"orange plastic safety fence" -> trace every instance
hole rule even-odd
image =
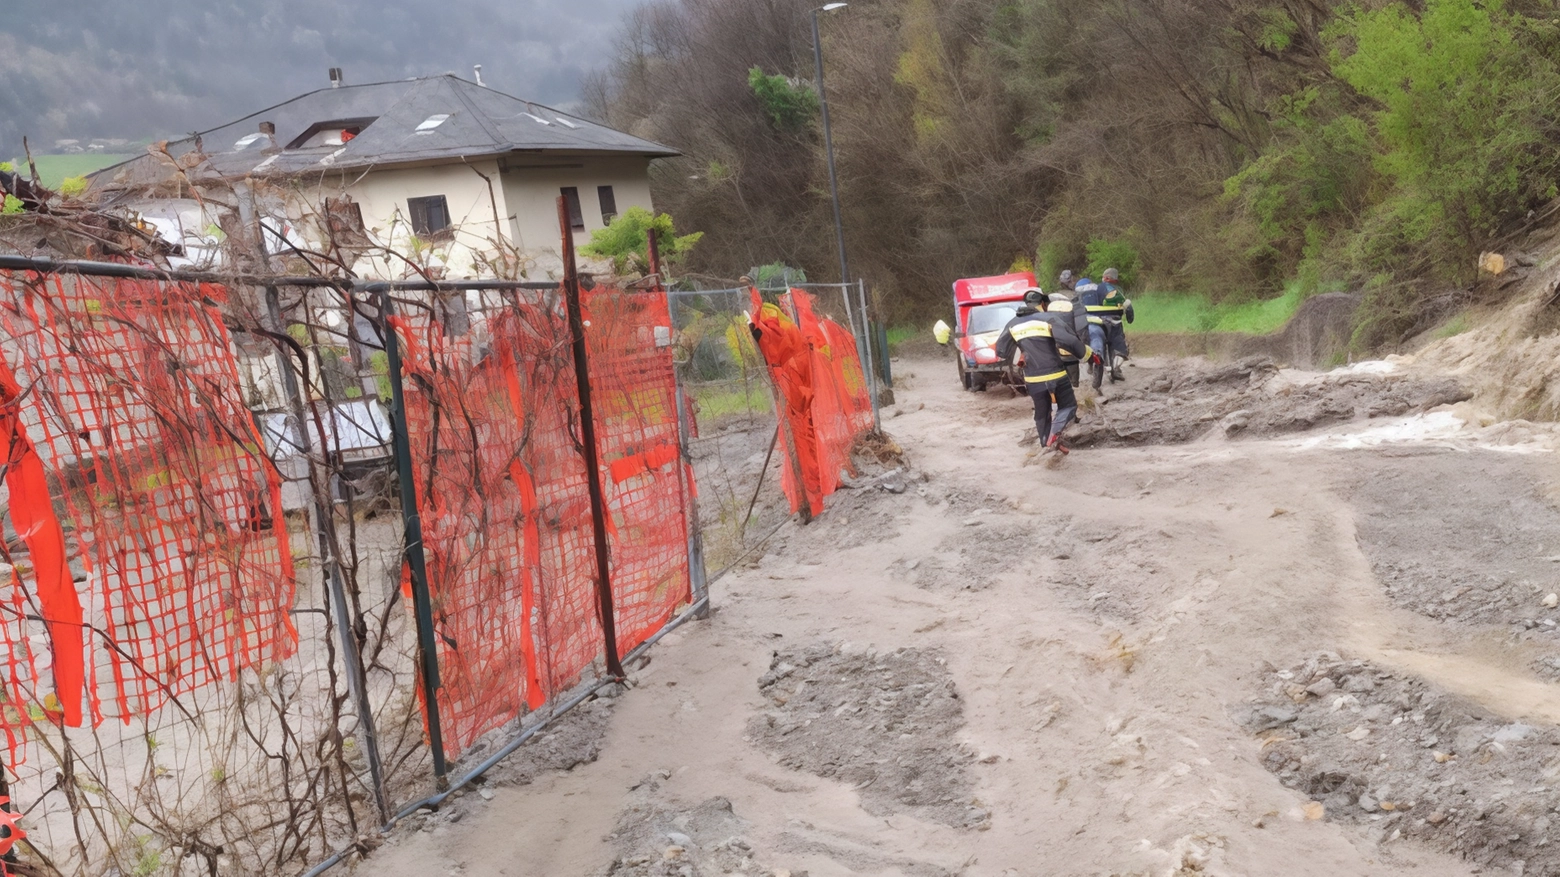
[[[566,327],[553,311],[522,293],[490,294],[491,305],[461,315],[471,330],[455,336],[446,316],[412,304],[394,322],[406,348],[404,374],[408,425],[438,646],[440,723],[451,755],[464,750],[483,734],[518,718],[573,680],[601,651],[588,567],[593,565],[588,532],[580,535],[578,521],[590,522],[583,459],[575,452],[566,405],[573,396],[573,370],[567,356]],[[566,573],[569,564],[583,558],[588,569],[578,582]]]
[[[786,341],[760,339],[772,379],[780,391],[776,394],[777,416],[791,428],[781,430],[778,447],[782,453],[782,487],[795,512],[803,506],[805,485],[818,492],[812,511],[821,512],[821,499],[834,493],[840,487],[842,474],[855,472],[850,453],[856,439],[873,427],[871,399],[854,336],[844,326],[817,315],[811,294],[794,288],[781,301],[796,315],[795,323],[779,315],[781,308],[769,304],[770,316],[757,291],[752,291],[755,312],[767,334],[785,335]],[[798,344],[805,345],[806,350],[794,350]]]
[[[675,366],[671,341],[671,321],[664,293],[626,293],[613,289],[596,289],[582,296],[589,327],[587,331],[590,379],[610,537],[612,586],[616,640],[620,657],[655,633],[690,596],[684,485],[692,486],[692,471],[683,466],[678,427]]]
[[[404,372],[408,424],[439,653],[441,727],[452,755],[573,684],[602,653],[603,637],[597,612],[594,538],[578,419],[579,402],[566,321],[555,296],[526,292],[482,293],[481,304],[462,307],[458,318],[410,301],[394,323],[406,349]],[[623,652],[649,637],[688,599],[689,577],[669,319],[661,296],[598,290],[586,294],[590,368],[608,521],[616,629]]]
[[[854,339],[844,327],[817,315],[813,296],[801,289],[793,289],[788,293],[801,330],[809,346],[812,360],[813,392],[812,406],[814,427],[819,448],[820,480],[825,497],[839,489],[843,473],[855,474],[850,452],[857,437],[872,427],[870,400]]]
[[[227,295],[219,286],[123,279],[0,274],[0,353],[15,385],[0,413],[9,412],[35,450],[54,496],[39,498],[36,480],[20,496],[8,477],[12,503],[34,506],[33,530],[49,526],[43,507],[57,501],[73,526],[66,542],[80,557],[85,579],[75,585],[92,634],[88,641],[86,698],[94,717],[145,715],[174,697],[292,654],[297,638],[288,612],[293,606],[294,572],[281,510],[280,477],[268,460],[252,414],[244,406],[234,349],[215,304]],[[19,565],[23,591],[36,594],[50,626],[52,680],[29,680],[35,698],[51,686],[66,723],[79,716],[80,696],[66,681],[82,656],[66,630],[70,619],[47,608],[48,582],[29,581],[30,568]],[[39,570],[52,558],[30,557]]]

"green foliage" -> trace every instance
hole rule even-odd
[[[0,172],[15,173],[15,166],[12,162],[6,161],[0,161]]]
[[[749,275],[760,289],[783,289],[796,284],[803,284],[808,281],[804,269],[787,266],[784,262],[775,262],[753,268]]]
[[[1037,254],[1036,276],[1044,289],[1051,290],[1062,271],[1074,266],[1070,260],[1070,254],[1067,248],[1061,244],[1053,241],[1040,243]]]
[[[1335,42],[1332,60],[1334,73],[1377,107],[1371,115],[1379,145],[1375,164],[1393,186],[1374,208],[1380,225],[1395,231],[1387,247],[1367,245],[1359,251],[1368,268],[1394,268],[1421,256],[1448,275],[1467,274],[1470,254],[1509,217],[1521,214],[1550,190],[1560,159],[1550,137],[1560,119],[1552,98],[1560,88],[1560,70],[1553,57],[1553,36],[1530,21],[1507,13],[1502,0],[1427,0],[1420,15],[1401,3],[1342,16],[1328,34]]]
[[[702,231],[680,236],[676,234],[673,219],[669,214],[653,214],[648,210],[638,206],[628,208],[607,227],[592,232],[591,242],[579,248],[580,254],[612,260],[614,269],[619,274],[635,273],[649,274],[648,243],[647,232],[653,227],[657,233],[659,254],[665,270],[687,255],[703,236]]]
[[[61,195],[71,198],[78,198],[86,193],[89,184],[84,174],[64,179],[60,184],[59,191]]]
[[[0,208],[0,214],[7,215],[12,215],[24,213],[24,205],[21,201],[11,194],[7,193],[4,198],[3,208]]]
[[[1127,240],[1108,240],[1096,238],[1090,241],[1086,248],[1087,264],[1085,270],[1086,275],[1098,280],[1107,268],[1116,268],[1120,273],[1122,285],[1131,286],[1137,278],[1140,265],[1140,258],[1137,248]]]
[[[818,95],[811,85],[794,81],[782,75],[766,75],[761,67],[755,66],[749,70],[748,81],[751,89],[776,128],[783,131],[794,132],[803,129],[819,111],[820,107]]]

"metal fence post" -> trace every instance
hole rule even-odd
[[[9,803],[9,786],[5,776],[5,765],[4,760],[0,758],[0,799],[7,799],[7,803],[0,804],[0,812],[17,813],[18,809]],[[18,862],[15,849],[13,845],[0,859],[0,872],[6,872],[5,866],[15,866]],[[9,832],[7,828],[5,837],[9,837]]]
[[[297,449],[304,455],[309,471],[308,486],[312,501],[308,508],[321,562],[325,569],[333,620],[340,642],[350,695],[359,718],[375,801],[382,825],[390,822],[392,812],[384,779],[376,726],[367,693],[364,670],[347,603],[334,526],[334,512],[328,496],[329,477],[319,477],[308,426],[307,403],[284,349],[279,345],[277,350],[283,385],[292,417],[297,423]],[[277,286],[268,285],[265,290],[269,330],[281,336],[286,333]],[[326,438],[321,429],[320,443],[324,453]]]
[[[388,289],[380,284],[377,295],[392,396],[391,412],[393,448],[397,469],[404,527],[404,558],[409,567],[418,639],[418,659],[436,786],[442,790],[448,785],[448,768],[443,744],[437,693],[441,686],[429,586],[411,453],[398,337],[389,323],[394,311]]]
[[[673,356],[673,371],[679,445],[680,450],[678,476],[687,530],[687,549],[690,579],[691,599],[695,605],[705,600],[705,608],[696,616],[702,619],[708,617],[708,574],[703,548],[702,530],[699,519],[697,496],[689,474],[692,464],[690,439],[691,431],[682,374]],[[676,325],[676,300],[663,282],[656,230],[652,227],[647,230],[647,251],[650,269],[657,286],[665,297],[670,331],[675,337]]]
[[[880,391],[873,350],[873,340],[871,336],[871,323],[868,314],[864,280],[858,279],[856,284],[860,309],[862,315],[865,364],[869,379],[870,392],[873,415],[874,431],[881,432],[880,399]]]
[[[564,276],[563,282],[580,407],[581,437],[587,470],[587,483],[592,513],[597,571],[599,614],[603,632],[608,675],[620,678],[625,677],[617,647],[611,586],[610,549],[606,527],[606,516],[588,365],[589,359],[585,333],[572,229],[566,200],[560,196],[557,200],[561,233]]]

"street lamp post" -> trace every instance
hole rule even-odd
[[[840,283],[850,284],[843,229],[838,183],[832,140],[828,103],[824,82],[824,74],[818,13],[847,7],[847,2],[833,2],[812,10],[811,19],[816,65],[816,84],[820,101],[835,225],[840,264]]]

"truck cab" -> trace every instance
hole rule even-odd
[[[1025,289],[1038,286],[1034,273],[1025,272],[992,277],[961,279],[952,284],[956,319],[952,345],[955,349],[960,382],[966,390],[984,391],[989,384],[1010,381],[1009,366],[997,356],[995,346],[1001,331],[1022,306]]]

